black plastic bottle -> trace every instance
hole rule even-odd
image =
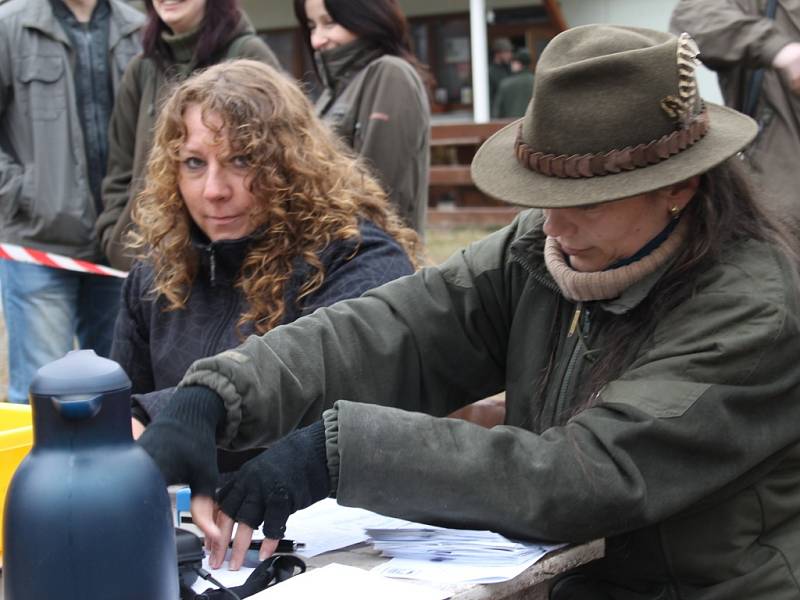
[[[90,350],[73,352],[39,369],[30,387],[34,429],[34,445],[13,476],[5,502],[3,572],[4,600],[176,600],[179,596],[174,530],[168,494],[161,474],[148,455],[132,441],[130,425],[130,381],[117,363],[97,356]]]

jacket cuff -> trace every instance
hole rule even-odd
[[[143,406],[139,403],[137,398],[134,396],[131,402],[131,416],[137,420],[145,426],[149,425],[151,420],[149,415]]]
[[[325,433],[325,445],[328,471],[330,482],[331,497],[336,497],[338,488],[340,460],[338,441],[339,428],[338,415],[338,410],[334,404],[334,407],[323,412],[322,416]]]

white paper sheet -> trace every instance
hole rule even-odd
[[[426,600],[445,600],[451,593],[435,588],[415,583],[389,579],[355,567],[334,563],[292,578],[250,597],[250,600],[287,600],[310,599],[341,600]]]
[[[291,515],[288,520],[284,537],[306,545],[295,553],[305,558],[309,558],[325,552],[342,548],[365,541],[368,537],[364,529],[375,528],[395,528],[407,526],[409,522],[377,514],[366,510],[341,506],[333,499],[327,498]]]
[[[341,549],[368,539],[367,530],[384,535],[389,549],[406,541],[409,546],[395,550],[405,558],[394,558],[372,569],[373,574],[402,579],[414,579],[442,584],[475,583],[494,583],[512,579],[549,552],[564,544],[546,545],[513,541],[491,532],[437,528],[388,517],[365,510],[340,506],[332,499],[326,499],[290,516],[284,536],[306,545],[295,554],[309,558],[328,551]],[[252,570],[243,568],[237,572],[229,572],[225,562],[221,568],[210,573],[227,586],[241,585]],[[201,580],[193,586],[196,591],[203,591],[210,585]],[[418,537],[422,544],[414,550],[413,543]],[[328,600],[331,593],[340,591],[328,588]],[[450,543],[449,549],[442,542]],[[209,570],[205,560],[203,567]],[[342,596],[352,600],[354,596]],[[305,575],[319,571],[315,569]],[[256,558],[257,551],[251,551]]]
[[[253,572],[254,568],[242,566],[239,571],[232,571],[228,570],[227,562],[224,562],[220,569],[211,569],[208,560],[208,556],[203,558],[202,568],[207,571],[218,581],[226,587],[235,587],[243,584],[249,575]],[[208,581],[198,577],[191,588],[197,593],[201,593],[209,588],[216,588],[217,586]]]

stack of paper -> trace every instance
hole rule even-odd
[[[338,505],[334,499],[327,498],[291,515],[287,523],[285,537],[304,543],[304,547],[295,553],[307,559],[325,552],[342,548],[365,541],[367,537],[366,528],[395,528],[404,526],[409,522],[396,519],[365,510]],[[254,537],[258,539],[263,538],[263,534],[259,531]]]
[[[541,556],[542,546],[538,544],[516,542],[490,531],[467,530],[436,528],[424,528],[394,529],[367,529],[367,533],[373,546],[385,556],[415,560],[456,561],[467,564],[497,565],[501,566],[525,562],[533,555]]]
[[[512,579],[547,553],[564,545],[513,541],[499,534],[488,531],[449,529],[434,527],[405,527],[398,529],[367,529],[370,543],[384,555],[392,558],[390,562],[377,566],[374,571],[386,576],[414,579],[425,579],[442,583],[490,583]]]

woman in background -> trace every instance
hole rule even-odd
[[[430,107],[423,79],[430,78],[411,52],[407,22],[395,0],[294,0],[294,9],[309,51],[314,56],[316,72],[325,89],[316,104],[317,112],[355,152],[363,157],[373,169],[400,215],[420,235],[424,234],[428,192]]]
[[[145,187],[133,212],[136,227],[128,237],[139,257],[123,286],[123,305],[116,327],[112,356],[127,372],[133,383],[135,435],[171,400],[173,387],[195,360],[235,347],[250,334],[259,334],[342,299],[354,297],[389,280],[412,273],[416,264],[417,236],[411,229],[403,227],[379,185],[315,115],[312,106],[299,87],[275,69],[254,61],[239,60],[212,67],[181,84],[166,102],[157,123]]]
[[[103,252],[111,265],[125,271],[131,267],[132,255],[123,246],[123,236],[131,226],[131,210],[138,192],[143,188],[143,177],[159,109],[174,84],[186,78],[197,70],[232,58],[251,58],[279,68],[278,61],[270,49],[258,36],[236,0],[187,0],[177,3],[160,0],[144,0],[147,16],[143,37],[143,53],[132,61],[127,69],[116,99],[109,129],[109,161],[107,174],[103,184],[103,211],[97,221],[96,228]]]

